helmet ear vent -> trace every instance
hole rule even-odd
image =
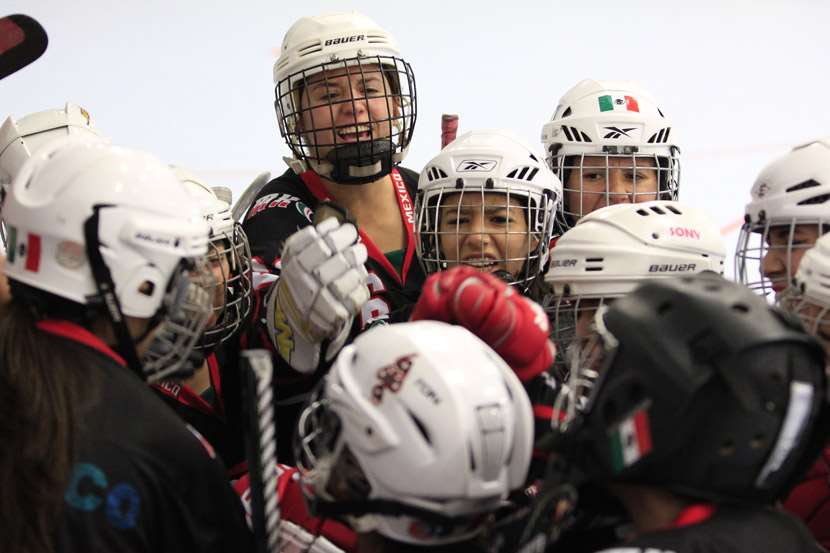
[[[798,205],[817,205],[826,203],[830,198],[830,194],[824,194],[820,195],[798,202],[797,206]]]
[[[387,44],[389,41],[385,36],[381,35],[372,35],[370,34],[366,36],[368,44]]]
[[[539,169],[527,166],[523,167],[514,169],[507,174],[505,178],[508,178],[520,180],[524,180],[529,182],[533,180]]]
[[[414,423],[416,427],[421,434],[427,444],[432,445],[432,443],[430,435],[423,423],[413,412],[407,410],[408,415],[410,416]]]
[[[431,182],[438,179],[443,178],[447,178],[447,174],[440,168],[436,166],[433,166],[428,169],[427,173],[428,179]]]
[[[298,49],[298,53],[300,57],[306,56],[312,54],[319,53],[322,49],[322,44],[319,39],[311,42],[307,45],[302,47]]]
[[[651,135],[647,142],[650,143],[664,143],[668,142],[668,140],[671,129],[672,128],[668,127],[662,129],[655,133]]]
[[[563,118],[570,116],[572,113],[572,111],[571,107],[567,107],[564,111],[561,116]]]
[[[562,130],[569,141],[576,142],[584,142],[588,143],[592,142],[589,136],[585,133],[580,131],[574,127],[569,127],[562,124]]]
[[[796,184],[785,189],[785,192],[793,192],[809,188],[820,186],[820,183],[813,179],[809,179],[809,180]]]

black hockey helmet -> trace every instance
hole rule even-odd
[[[829,436],[830,418],[824,356],[819,344],[803,332],[799,323],[742,286],[710,273],[650,282],[596,313],[596,338],[585,345],[580,366],[571,368],[572,410],[554,436],[559,451],[591,481],[651,484],[685,496],[723,502],[768,503],[783,495],[807,469]]]

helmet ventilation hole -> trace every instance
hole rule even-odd
[[[785,189],[785,192],[793,192],[809,188],[820,186],[820,183],[813,179],[809,179],[809,180],[796,184]]]
[[[767,440],[764,434],[758,433],[750,440],[749,444],[752,449],[761,449],[767,445]]]
[[[718,451],[719,455],[726,457],[734,455],[736,449],[734,441],[731,439],[726,439],[721,445]]]
[[[423,423],[415,414],[408,410],[407,412],[413,421],[416,427],[423,437],[427,444],[432,445],[431,438],[426,428]]]

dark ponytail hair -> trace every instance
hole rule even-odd
[[[90,367],[79,354],[79,348],[65,339],[52,335],[37,328],[37,321],[55,314],[54,318],[67,319],[82,313],[83,306],[12,281],[12,301],[0,308],[0,445],[0,551],[7,553],[52,551],[55,530],[59,527],[65,492],[74,458],[75,438],[81,409],[95,392],[87,375]]]

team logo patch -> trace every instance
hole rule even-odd
[[[385,389],[393,393],[398,393],[402,386],[406,378],[413,363],[412,360],[418,354],[411,353],[400,357],[392,364],[378,370],[376,374],[377,382],[372,389],[372,402],[377,405],[381,403]]]
[[[7,240],[7,256],[9,264],[14,264],[18,258],[24,260],[24,266],[26,270],[37,273],[39,272],[41,256],[41,238],[39,234],[27,233],[25,242],[18,235],[18,229],[10,224],[7,228],[8,235]]]
[[[602,138],[609,139],[617,139],[624,135],[629,138],[633,138],[628,133],[636,129],[636,127],[627,128],[623,128],[614,126],[604,127],[605,130],[610,131]]]
[[[648,405],[643,405],[635,411],[619,424],[612,428],[609,434],[609,439],[612,455],[612,464],[614,472],[620,472],[638,461],[652,450],[652,440],[648,410]]]
[[[484,172],[493,170],[497,166],[498,162],[497,160],[480,159],[467,159],[461,161],[456,168],[456,172]]]
[[[624,111],[639,112],[639,108],[637,100],[633,96],[605,95],[598,97],[599,112],[616,111]]]

